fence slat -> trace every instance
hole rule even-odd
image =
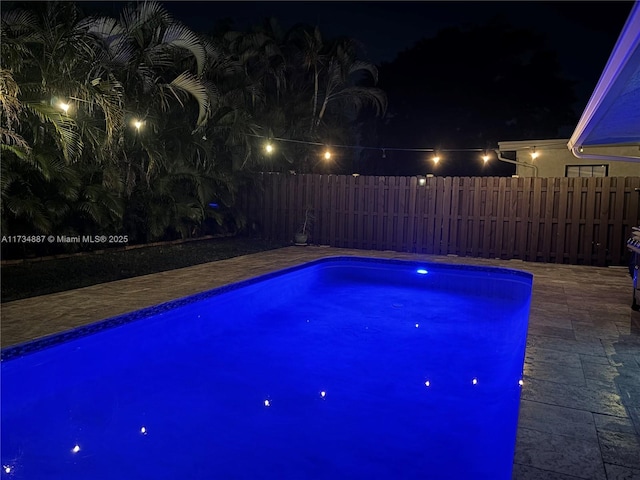
[[[556,246],[554,251],[556,263],[564,263],[566,247],[567,247],[566,237],[567,215],[569,206],[568,205],[568,199],[569,179],[565,177],[559,179],[559,191],[558,204],[557,223]]]
[[[506,191],[506,183],[507,179],[504,177],[498,177],[498,197],[495,222],[495,247],[492,255],[496,258],[502,258],[503,254],[503,240],[504,230],[503,228],[505,223],[504,218],[505,201]]]
[[[540,251],[539,237],[541,218],[541,205],[543,182],[546,182],[547,178],[533,178],[533,191],[530,220],[530,233],[529,237],[530,245],[530,251],[527,259],[537,261],[541,252]]]
[[[597,265],[601,265],[606,264],[607,253],[607,239],[609,234],[610,182],[610,178],[601,178],[602,182],[600,198],[599,223],[599,227],[598,236],[596,241],[597,253]]]
[[[585,224],[583,237],[584,241],[584,248],[583,259],[585,264],[589,265],[593,265],[594,235],[594,217],[596,209],[596,182],[588,180],[592,179],[587,179],[587,186],[586,190],[587,194],[585,205],[586,206],[585,215]]]
[[[455,223],[453,214],[454,208],[454,197],[457,191],[455,188],[455,178],[446,177],[444,180],[444,187],[443,192],[444,196],[443,209],[441,221],[442,229],[442,239],[439,254],[444,255],[451,253],[456,253],[456,248],[451,249],[450,245],[455,242],[455,236],[453,233],[452,223]]]

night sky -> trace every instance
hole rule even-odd
[[[233,18],[235,28],[243,29],[270,16],[276,17],[285,29],[297,23],[317,24],[325,36],[347,35],[361,41],[365,46],[368,59],[374,63],[393,60],[397,53],[410,47],[419,39],[432,36],[444,27],[480,24],[499,14],[514,26],[528,28],[545,35],[551,48],[557,51],[567,77],[577,81],[576,94],[579,99],[574,106],[579,115],[588,101],[634,2],[573,1],[569,2],[464,2],[460,1],[444,2],[334,2],[326,1],[304,2],[291,1],[279,2],[264,1],[260,2],[241,1],[229,2],[206,1],[194,2],[162,2],[174,16],[198,31],[208,32],[219,19]],[[116,11],[123,5],[119,2],[108,2]]]

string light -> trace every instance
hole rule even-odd
[[[487,164],[491,158],[486,148],[437,148],[412,148],[390,147],[375,147],[359,145],[332,145],[333,148],[339,148],[363,150],[377,150],[382,153],[381,157],[385,160],[387,151],[414,152],[430,152],[434,154],[431,158],[434,164],[438,164],[442,158],[440,155],[443,152],[476,152],[480,153],[484,164]],[[271,155],[275,150],[272,141],[291,143],[295,143],[304,145],[324,147],[326,149],[322,155],[325,160],[330,160],[334,154],[327,148],[325,144],[319,142],[299,140],[276,137],[267,137],[262,135],[246,133],[245,136],[263,139],[267,140],[264,147],[266,153]],[[531,155],[532,159],[536,159],[540,154],[533,145]]]
[[[335,148],[341,148],[367,150],[375,150],[382,151],[382,157],[386,159],[386,151],[392,151],[417,152],[436,152],[436,148],[411,148],[389,147],[374,147],[358,145],[331,145]],[[252,134],[244,134],[247,136],[266,140],[267,141],[266,145],[270,145],[272,141],[301,144],[312,146],[326,147],[326,143],[322,143],[318,142],[290,139],[278,137],[267,137],[262,135]],[[439,148],[437,152],[482,152],[485,150],[481,148],[457,148],[453,149]]]

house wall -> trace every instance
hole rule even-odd
[[[530,148],[516,150],[516,160],[520,162],[532,163],[538,167],[538,176],[543,178],[554,177],[565,177],[565,165],[608,165],[608,177],[615,177],[640,176],[640,162],[632,162],[605,160],[583,159],[576,158],[567,147],[562,145],[546,146],[536,146],[536,152],[540,155],[532,161]],[[640,156],[640,146],[616,146],[614,147],[585,147],[583,153],[588,154]],[[516,174],[522,177],[529,177],[534,175],[534,169],[522,166],[516,165]]]

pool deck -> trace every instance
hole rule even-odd
[[[4,347],[93,322],[319,258],[340,255],[350,255],[515,268],[534,274],[534,283],[513,478],[518,480],[625,479],[640,480],[640,312],[631,311],[631,282],[626,267],[605,268],[469,258],[419,255],[386,251],[370,251],[308,246],[284,248],[175,270],[2,304],[0,308],[2,341]]]

